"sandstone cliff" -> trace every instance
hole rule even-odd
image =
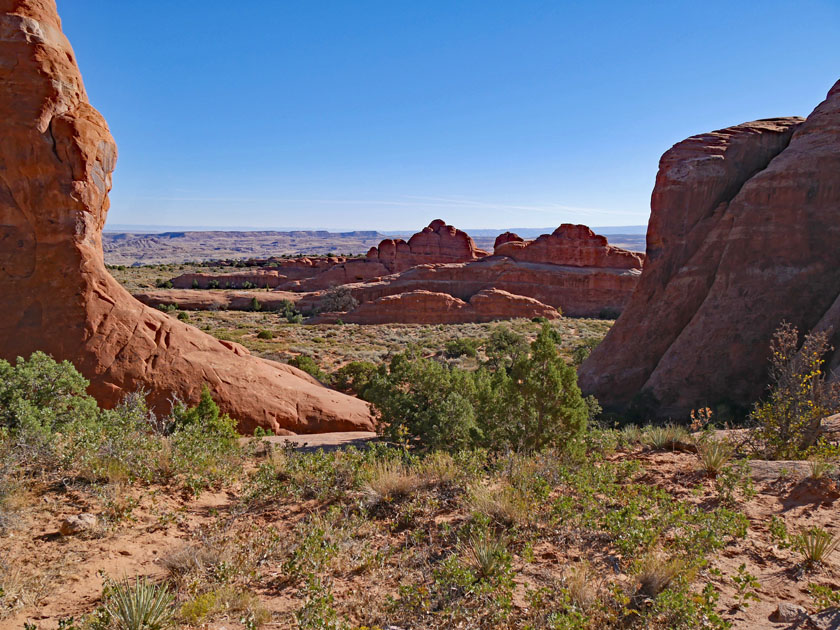
[[[580,370],[581,388],[597,395],[605,406],[620,408],[640,399],[659,416],[685,416],[694,406],[724,404],[744,410],[763,393],[767,377],[768,345],[773,332],[784,319],[807,331],[815,327],[831,328],[837,347],[840,313],[840,195],[840,81],[804,122],[799,118],[783,118],[751,122],[691,138],[677,144],[662,157],[651,204],[652,212],[647,235],[647,262],[639,286],[618,322]],[[835,367],[840,359],[836,352],[831,362]]]
[[[366,403],[327,389],[296,369],[250,356],[242,346],[220,341],[144,305],[131,297],[104,269],[101,234],[109,204],[107,197],[118,152],[103,117],[89,104],[72,48],[62,32],[54,0],[0,0],[0,124],[3,140],[0,144],[0,255],[0,356],[9,360],[41,349],[58,359],[70,359],[91,382],[90,391],[104,406],[114,405],[128,392],[145,388],[152,408],[164,413],[175,395],[189,402],[197,401],[203,384],[209,384],[222,409],[237,419],[243,432],[259,426],[277,431],[313,432],[372,428],[372,420]]]

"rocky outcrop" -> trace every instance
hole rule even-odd
[[[481,291],[472,296],[468,302],[444,293],[419,290],[387,296],[360,305],[349,313],[331,314],[316,320],[317,323],[340,319],[345,323],[368,324],[400,323],[413,324],[425,324],[487,322],[502,319],[544,317],[554,319],[561,315],[555,309],[545,305],[536,300],[495,289]]]
[[[381,264],[391,273],[397,273],[418,265],[427,264],[468,262],[488,255],[488,253],[477,248],[473,240],[470,236],[439,219],[431,222],[428,227],[415,234],[406,242],[401,239],[386,239],[368,252],[367,259]]]
[[[514,295],[529,297],[571,316],[614,316],[620,312],[635,287],[641,273],[639,269],[586,268],[530,262],[519,262],[507,257],[493,256],[469,263],[430,265],[422,265],[401,273],[383,277],[370,282],[345,285],[356,300],[363,304],[386,296],[421,290],[447,294],[468,302],[475,294],[488,289],[498,289]],[[298,303],[303,313],[318,306],[319,293],[305,295]]]
[[[381,277],[390,273],[384,265],[374,260],[354,259],[329,269],[312,277],[290,283],[282,284],[280,288],[287,291],[300,291],[307,292],[324,290],[349,283],[362,282]]]
[[[836,348],[840,326],[840,170],[840,81],[807,119],[785,118],[757,121],[697,136],[677,144],[662,157],[653,195],[647,241],[647,263],[638,288],[618,322],[580,370],[582,389],[597,395],[604,405],[619,408],[640,400],[657,416],[684,416],[694,407],[724,403],[743,410],[761,395],[767,382],[768,348],[772,333],[784,319],[804,330],[820,327],[833,329]]]
[[[643,265],[643,255],[609,245],[606,237],[595,234],[589,227],[582,225],[563,224],[550,235],[542,235],[533,241],[526,241],[510,232],[497,236],[493,255],[509,257],[517,261],[592,268],[641,269]]]
[[[0,124],[3,141],[0,145],[0,309],[0,356],[9,360],[41,349],[57,359],[70,359],[90,381],[90,392],[105,406],[115,405],[128,391],[147,390],[149,403],[157,412],[167,412],[174,396],[196,403],[203,385],[208,384],[221,408],[238,420],[240,429],[248,432],[258,426],[277,431],[311,432],[370,429],[373,425],[368,407],[363,402],[327,389],[299,370],[253,357],[242,346],[217,340],[135,300],[107,273],[103,260],[101,234],[109,205],[108,196],[117,154],[115,144],[101,115],[89,104],[72,48],[63,35],[54,0],[0,0]]]

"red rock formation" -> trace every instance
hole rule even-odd
[[[798,118],[762,120],[696,136],[677,144],[662,157],[651,204],[652,210],[647,239],[648,260],[639,287],[621,318],[580,370],[581,386],[611,407],[623,407],[642,394],[657,415],[685,415],[694,407],[724,403],[743,409],[761,395],[766,382],[768,347],[773,332],[784,319],[806,331],[818,325],[840,331],[837,305],[840,294],[840,178],[840,82],[804,123]]]
[[[369,324],[398,323],[425,324],[478,322],[486,322],[501,319],[545,317],[553,320],[561,315],[553,308],[545,305],[536,300],[495,289],[479,291],[467,302],[448,294],[421,290],[386,296],[373,301],[362,304],[347,314],[333,315],[346,323]]]
[[[445,293],[466,301],[482,290],[495,288],[516,295],[532,298],[572,316],[598,316],[607,312],[612,314],[620,312],[637,284],[641,271],[637,269],[586,268],[516,261],[507,257],[492,256],[469,263],[430,265],[417,266],[402,273],[383,277],[369,282],[346,285],[360,303],[372,301],[381,297],[419,290]],[[298,303],[300,309],[305,312],[317,306],[321,294],[315,293],[304,296]]]
[[[319,291],[350,283],[361,282],[375,279],[389,274],[388,269],[376,260],[355,259],[340,265],[335,266],[312,277],[297,281],[281,284],[280,289],[288,291]]]
[[[104,406],[114,405],[128,392],[145,388],[152,408],[165,413],[174,394],[195,403],[205,382],[210,385],[222,409],[237,419],[243,432],[259,427],[300,432],[371,429],[372,422],[368,407],[362,401],[328,390],[299,370],[250,356],[242,346],[218,340],[136,301],[105,271],[101,240],[117,150],[103,118],[88,102],[71,46],[62,33],[54,0],[0,0],[0,123],[3,141],[0,145],[0,303],[0,356],[9,360],[41,349],[58,359],[70,359],[91,382],[90,391]]]
[[[390,273],[397,273],[418,265],[425,264],[460,262],[468,262],[488,255],[486,252],[477,248],[472,237],[439,219],[431,222],[428,227],[413,235],[407,243],[401,239],[394,240],[390,239],[383,240],[379,246],[370,250],[367,255],[368,260],[379,262],[387,268]]]
[[[525,239],[514,233],[509,231],[501,234],[497,236],[494,242],[494,250],[499,247],[499,246],[509,242],[524,242]]]
[[[629,269],[641,269],[643,265],[643,255],[609,245],[605,237],[595,234],[589,227],[582,225],[563,224],[550,235],[543,235],[532,241],[525,241],[513,233],[506,233],[497,238],[493,255],[507,256],[518,261],[544,263],[579,267]]]

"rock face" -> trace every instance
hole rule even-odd
[[[640,284],[618,322],[581,368],[580,379],[583,390],[596,394],[605,406],[620,408],[641,395],[653,412],[661,416],[683,416],[694,407],[724,403],[743,409],[763,394],[767,375],[768,344],[774,331],[784,319],[806,331],[817,327],[833,330],[833,346],[837,347],[840,329],[840,169],[840,81],[807,119],[785,118],[757,121],[697,136],[677,144],[663,156],[652,197],[652,210],[647,239],[647,262]],[[835,351],[830,364],[837,366],[840,356]]]
[[[496,289],[515,295],[531,298],[571,316],[597,316],[620,312],[635,287],[641,273],[639,269],[586,268],[527,262],[518,262],[508,257],[492,256],[468,263],[417,266],[402,273],[383,277],[369,282],[346,285],[356,300],[363,304],[386,296],[421,290],[448,294],[467,303],[475,294],[488,289]],[[319,294],[303,296],[297,307],[304,312],[318,304]]]
[[[105,406],[114,405],[128,392],[145,388],[152,408],[166,413],[173,395],[195,403],[205,382],[223,410],[237,419],[242,432],[261,426],[267,429],[312,432],[371,429],[373,425],[368,407],[363,402],[327,389],[296,369],[250,356],[242,346],[217,340],[133,299],[104,269],[101,234],[109,205],[108,194],[117,154],[115,144],[101,115],[89,104],[71,46],[62,33],[54,0],[0,0],[0,124],[3,141],[0,145],[0,305],[0,356],[9,360],[41,349],[57,359],[70,359],[91,382],[90,392]]]
[[[431,222],[428,227],[415,234],[406,242],[401,239],[394,240],[390,239],[383,240],[377,248],[371,248],[367,255],[367,260],[379,262],[391,273],[397,273],[418,265],[426,264],[467,262],[486,256],[487,252],[477,248],[472,237],[439,219]]]
[[[544,317],[556,320],[560,315],[555,309],[531,298],[515,295],[496,289],[489,289],[478,292],[466,302],[449,294],[420,290],[386,296],[360,305],[352,311],[339,317],[346,323],[369,324],[396,323],[427,324],[479,322],[487,322],[502,319]]]
[[[582,225],[563,224],[550,235],[543,235],[532,241],[526,241],[510,232],[497,236],[493,255],[510,257],[516,261],[542,263],[578,267],[628,269],[641,269],[643,265],[643,255],[609,245],[605,237],[595,234],[589,227]]]

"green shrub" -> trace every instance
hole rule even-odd
[[[338,390],[347,393],[353,393],[366,400],[365,393],[371,381],[378,369],[376,365],[370,362],[360,361],[355,361],[345,365],[333,372],[330,378],[333,387]]]
[[[509,369],[491,369],[488,365],[470,372],[432,360],[408,355],[396,355],[387,370],[378,370],[364,393],[379,412],[390,438],[399,440],[408,435],[430,449],[453,450],[481,446],[496,450],[513,449],[535,450],[551,445],[569,449],[583,433],[590,414],[590,408],[578,388],[574,368],[564,362],[557,352],[551,326],[546,323],[528,353],[511,360]],[[507,361],[499,360],[495,365],[504,365]]]
[[[307,373],[323,383],[328,383],[330,379],[328,374],[324,373],[312,357],[305,355],[300,355],[290,359],[287,363]]]
[[[472,339],[460,338],[449,341],[445,343],[444,353],[446,357],[453,358],[464,356],[475,358],[477,355],[477,351],[480,341]]]
[[[498,326],[492,332],[484,347],[487,358],[487,365],[492,369],[508,369],[515,362],[528,354],[530,346],[525,338],[506,327]]]
[[[28,360],[19,356],[14,366],[0,359],[0,426],[23,435],[39,435],[46,436],[72,423],[90,422],[96,418],[98,411],[96,401],[85,393],[89,383],[68,360],[58,363],[42,352],[34,352]]]
[[[822,419],[837,412],[840,407],[840,383],[827,381],[823,368],[825,356],[829,349],[827,332],[814,332],[806,335],[800,346],[798,329],[784,322],[775,333],[771,343],[770,391],[766,400],[757,404],[750,417],[756,426],[755,433],[761,445],[762,455],[769,459],[804,459],[818,449],[822,428]]]
[[[272,339],[274,338],[274,334],[272,331],[268,330],[260,330],[257,335],[257,338],[267,340]]]

